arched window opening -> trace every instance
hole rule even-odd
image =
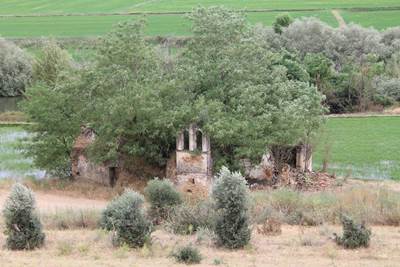
[[[185,130],[184,133],[184,150],[189,150],[189,134],[188,130]]]
[[[197,130],[196,133],[196,146],[198,150],[202,151],[202,143],[203,135],[201,131],[199,130]]]

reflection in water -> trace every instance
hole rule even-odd
[[[18,109],[18,102],[22,100],[23,97],[21,96],[17,97],[0,97],[0,113],[10,111],[17,111]]]

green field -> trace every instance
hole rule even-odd
[[[0,18],[0,32],[2,36],[9,37],[32,37],[43,36],[66,37],[75,37],[96,36],[101,35],[109,31],[113,25],[121,21],[132,20],[143,17],[143,15],[127,16],[116,15],[114,16],[70,16],[48,17],[6,17]],[[184,36],[190,34],[190,22],[183,14],[175,15],[166,14],[164,15],[145,15],[147,22],[146,34],[152,36],[160,35],[175,36]],[[248,19],[251,23],[262,23],[266,25],[271,25],[275,18],[281,12],[259,12],[246,14]],[[337,26],[337,22],[329,11],[307,12],[292,12],[294,18],[309,16],[313,16],[318,18],[333,26]]]
[[[341,14],[347,23],[354,23],[359,24],[365,27],[373,27],[379,30],[382,30],[391,27],[400,26],[400,10],[395,10],[393,11],[379,11],[359,12],[341,11]]]
[[[144,14],[148,13],[148,26],[146,34],[152,36],[158,35],[167,36],[182,36],[190,34],[190,24],[184,17],[184,12],[189,12],[198,5],[207,6],[222,5],[228,7],[247,11],[249,21],[253,23],[262,23],[266,25],[271,25],[277,15],[288,11],[293,18],[315,16],[329,24],[336,27],[338,23],[331,13],[331,9],[338,9],[347,23],[354,22],[366,26],[372,26],[381,29],[400,25],[400,2],[396,0],[384,0],[380,1],[364,0],[327,0],[323,1],[305,0],[221,0],[214,1],[184,0],[155,1],[151,0],[115,0],[111,1],[91,0],[1,0],[0,5],[0,35],[4,37],[17,37],[15,38],[48,36],[61,37],[73,37],[96,36],[101,35],[110,30],[112,25],[124,20],[135,19]],[[357,10],[349,10],[349,8],[363,9],[368,8],[373,11]],[[386,8],[395,8],[396,10],[381,11]],[[262,12],[249,12],[251,11],[264,11]]]
[[[323,136],[318,144],[316,152],[314,156],[314,169],[321,169],[325,147],[327,143],[330,150],[329,171],[339,175],[350,176],[360,178],[369,178],[374,179],[381,178],[400,179],[400,117],[370,117],[366,118],[329,118],[326,125]]]
[[[372,0],[322,0],[318,1],[314,0],[220,0],[163,0],[159,1],[143,0],[115,0],[111,1],[97,0],[2,0],[0,3],[0,14],[6,15],[47,14],[107,13],[120,12],[160,12],[183,11],[189,11],[198,5],[211,6],[223,5],[227,7],[238,9],[321,9],[365,7],[398,7],[400,4],[398,0],[382,0],[378,1]]]

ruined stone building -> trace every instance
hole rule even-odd
[[[212,161],[210,141],[210,137],[206,134],[195,124],[191,124],[188,128],[181,131],[176,138],[176,151],[171,156],[165,168],[158,168],[147,164],[142,160],[134,160],[121,157],[117,164],[101,163],[103,164],[96,164],[90,161],[87,154],[87,148],[95,139],[95,134],[93,130],[82,126],[81,133],[75,141],[71,155],[72,163],[72,174],[75,179],[86,180],[109,186],[113,186],[117,183],[124,181],[128,183],[133,181],[142,180],[152,177],[168,178],[176,184],[178,188],[185,192],[197,192],[199,191],[208,192],[212,184],[213,175],[212,170]],[[307,145],[299,145],[289,149],[289,156],[286,163],[290,168],[294,168],[300,171],[312,171],[312,162],[311,147]],[[255,166],[244,160],[245,174],[249,179],[266,180],[270,179],[274,174],[275,163],[272,154],[265,154],[260,164]]]
[[[183,191],[192,192],[195,190],[203,190],[208,191],[212,183],[212,161],[209,136],[203,133],[203,131],[194,124],[191,124],[188,129],[186,129],[178,134],[176,144],[176,175],[175,182]]]

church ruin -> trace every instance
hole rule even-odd
[[[95,141],[95,133],[92,129],[82,126],[80,134],[75,141],[71,155],[72,167],[72,176],[76,179],[84,180],[93,182],[108,186],[113,186],[122,180],[129,181],[134,181],[141,179],[145,182],[146,178],[151,177],[157,177],[170,179],[181,191],[191,193],[198,193],[199,191],[206,193],[210,191],[213,177],[212,168],[213,164],[211,152],[210,137],[200,128],[195,124],[190,124],[189,127],[179,132],[176,138],[176,150],[169,159],[166,167],[157,168],[149,165],[141,159],[137,160],[127,160],[122,157],[116,164],[111,164],[106,162],[99,164],[90,161],[86,151],[89,145]],[[312,171],[312,153],[310,145],[301,144],[294,147],[288,147],[283,161],[286,167],[298,170],[302,172],[308,172]],[[260,164],[254,165],[245,160],[242,161],[245,171],[245,176],[250,179],[271,181],[275,174],[277,161],[278,156],[272,153],[264,155]]]

